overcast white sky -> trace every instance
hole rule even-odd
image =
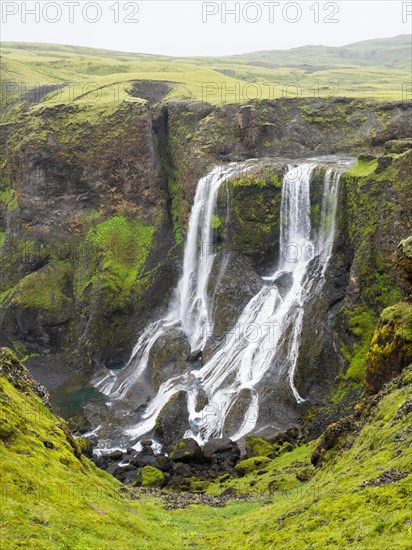
[[[345,0],[334,2],[316,2],[312,0],[305,0],[298,2],[269,1],[255,2],[203,2],[199,0],[173,1],[157,1],[101,0],[96,2],[85,0],[69,0],[13,1],[1,0],[1,34],[4,41],[42,42],[79,45],[124,51],[173,55],[228,55],[266,49],[284,49],[310,44],[337,46],[373,38],[388,37],[412,32],[412,1],[376,0]],[[238,13],[234,14],[224,13],[234,9]]]

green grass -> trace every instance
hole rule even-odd
[[[15,360],[11,354],[2,352],[0,359],[0,413],[2,421],[0,432],[0,467],[2,476],[1,537],[3,548],[88,550],[92,548],[119,550],[126,548],[159,549],[189,548],[220,549],[274,548],[341,549],[352,547],[361,550],[406,549],[410,547],[411,527],[410,495],[412,488],[412,441],[410,413],[398,416],[399,407],[412,398],[412,368],[405,369],[399,384],[393,384],[351,445],[342,445],[340,452],[333,451],[322,468],[314,469],[309,461],[315,442],[298,447],[266,463],[257,476],[255,470],[242,477],[209,484],[206,491],[216,494],[230,487],[236,492],[250,495],[246,502],[233,501],[223,508],[191,506],[187,509],[165,510],[156,496],[140,490],[128,491],[109,475],[99,470],[86,457],[76,458],[63,421],[52,414],[32,392],[27,382],[12,385],[5,371]],[[374,484],[381,474],[395,469],[406,477],[385,485]],[[295,475],[303,470],[310,471],[309,481],[300,482]]]
[[[411,83],[408,35],[380,41],[385,45],[377,49],[377,42],[361,43],[344,48],[328,48],[317,46],[281,51],[264,52],[223,58],[195,57],[174,58],[165,56],[135,54],[69,46],[6,42],[2,44],[1,70],[3,82],[12,83],[3,92],[3,103],[19,111],[21,107],[12,104],[26,92],[45,84],[67,84],[60,90],[52,91],[43,98],[39,98],[41,105],[53,105],[63,103],[90,104],[105,106],[125,100],[140,101],[130,95],[131,81],[138,80],[167,82],[171,88],[167,98],[205,100],[213,104],[248,102],[254,99],[273,99],[281,97],[318,97],[327,99],[335,96],[367,97],[379,100],[403,100],[402,83]],[[6,121],[11,115],[6,112],[4,116]]]

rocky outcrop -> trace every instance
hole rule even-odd
[[[29,372],[17,358],[13,352],[7,348],[0,348],[0,376],[5,376],[12,386],[24,394],[29,395],[33,393],[39,397],[46,406],[50,408],[49,394],[46,388],[33,379]]]
[[[216,215],[214,221],[216,229],[217,246],[221,248],[244,254],[252,260],[254,266],[261,270],[265,268],[272,268],[279,256],[280,214],[283,176],[286,168],[285,163],[272,163],[268,162],[248,170],[243,174],[230,178],[220,189],[218,194]]]
[[[150,112],[144,105],[121,103],[112,111],[95,118],[95,111],[76,105],[45,108],[26,118],[25,122],[8,132],[9,142],[6,152],[2,197],[13,197],[6,206],[6,233],[1,256],[0,317],[2,342],[12,344],[24,355],[61,353],[64,349],[73,352],[61,362],[66,363],[70,360],[83,368],[128,358],[131,344],[157,305],[161,304],[176,276],[173,254],[174,235],[169,215],[167,186],[162,170]]]
[[[160,412],[156,420],[155,430],[154,431],[155,437],[161,440],[165,449],[169,451],[173,448],[175,442],[181,439],[189,428],[189,418],[187,402],[187,393],[183,391],[180,391],[172,396]]]
[[[377,328],[373,336],[370,350],[366,358],[366,389],[368,393],[375,393],[381,389],[383,385],[401,373],[404,368],[412,364],[412,304],[407,302],[401,302],[384,310],[381,315]]]
[[[401,241],[398,245],[395,252],[394,257],[394,263],[395,267],[399,274],[403,282],[403,289],[405,296],[407,299],[410,297],[412,290],[412,236],[409,237]]]
[[[152,387],[156,389],[170,378],[184,374],[192,369],[187,359],[190,353],[190,345],[186,336],[182,329],[178,328],[174,328],[169,330],[166,334],[160,336],[154,344],[149,353],[147,375],[150,379]]]

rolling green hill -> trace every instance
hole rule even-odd
[[[410,35],[400,35],[392,38],[377,39],[359,42],[340,47],[312,46],[312,45],[295,48],[288,50],[269,50],[250,53],[233,57],[237,59],[241,59],[255,65],[260,64],[273,67],[286,66],[303,66],[307,70],[310,66],[314,69],[324,66],[330,68],[355,66],[360,67],[383,67],[397,69],[412,70],[411,48],[412,44]]]
[[[200,57],[194,58],[186,57],[178,58],[156,55],[138,54],[63,45],[5,42],[1,47],[2,100],[6,106],[22,98],[27,100],[27,92],[45,85],[53,86],[42,91],[41,98],[32,93],[28,102],[57,103],[70,101],[107,102],[133,99],[130,94],[130,81],[166,81],[169,86],[168,98],[204,100],[214,104],[245,102],[255,99],[272,99],[280,97],[312,97],[329,98],[338,96],[374,98],[378,100],[396,100],[407,99],[411,78],[411,43],[408,34],[391,38],[366,41],[339,48],[320,46],[309,46],[285,50],[272,50],[219,58]],[[62,88],[56,92],[51,90],[57,86]]]

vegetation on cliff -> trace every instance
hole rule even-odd
[[[348,245],[352,248],[353,256],[349,277],[349,285],[341,315],[346,334],[342,340],[342,352],[348,363],[345,378],[350,382],[365,383],[365,360],[381,310],[398,302],[402,294],[402,284],[393,263],[393,253],[399,240],[408,236],[412,231],[411,219],[412,201],[409,189],[412,170],[412,149],[403,150],[401,140],[396,147],[389,141],[390,150],[381,156],[361,155],[356,166],[344,174],[342,181],[346,194],[348,234]]]

